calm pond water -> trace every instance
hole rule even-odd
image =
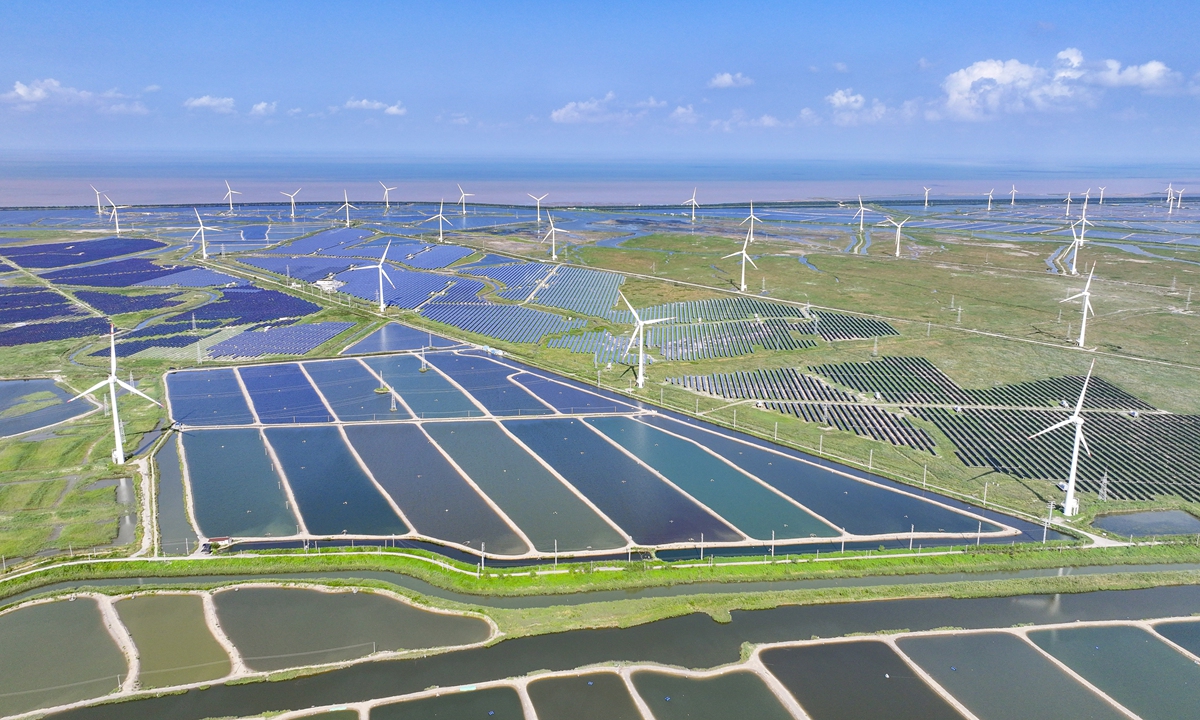
[[[340,661],[369,655],[373,650],[386,651],[452,646],[480,642],[490,635],[490,627],[481,619],[441,614],[419,609],[385,596],[367,592],[347,592],[331,593],[293,588],[243,588],[218,592],[214,597],[221,625],[249,666],[257,670],[274,670],[292,666]]]
[[[345,430],[353,446],[382,487],[393,498],[417,531],[428,536],[477,548],[486,542],[490,553],[518,555],[529,551],[525,543],[463,478],[417,425],[372,425],[347,426]]]
[[[765,650],[761,655],[763,663],[788,689],[812,720],[833,720],[879,718],[902,720],[961,720],[961,715],[925,683],[887,644],[877,641],[856,642]]]
[[[548,678],[532,682],[528,686],[528,692],[539,720],[641,720],[641,716],[623,680],[616,673],[604,672],[568,677]]]
[[[797,606],[758,611],[734,611],[730,623],[716,623],[708,615],[696,614],[631,627],[579,631],[508,640],[492,646],[409,660],[372,663],[281,682],[225,686],[110,706],[95,706],[58,714],[64,718],[112,718],[121,720],[170,717],[176,720],[197,720],[208,717],[239,716],[269,711],[326,705],[421,691],[431,686],[452,687],[521,675],[539,669],[568,670],[594,663],[617,661],[645,661],[699,668],[737,662],[742,642],[773,642],[905,628],[915,631],[948,625],[969,628],[1006,627],[1021,623],[1069,622],[1073,620],[1134,619],[1188,615],[1200,605],[1200,587],[1184,586],[1145,590],[1011,598],[899,600],[811,606]]]
[[[553,381],[538,375],[524,372],[513,377],[513,381],[524,387],[560,412],[568,413],[591,412],[628,412],[637,409],[630,404],[592,393],[567,384]]]
[[[118,677],[127,674],[127,666],[123,655],[104,627],[99,607],[93,599],[81,598],[73,602],[67,601],[34,606],[0,616],[0,710],[0,715],[11,715],[42,707],[73,702],[106,694],[119,686]]]
[[[1074,670],[1101,690],[1145,720],[1171,720],[1194,717],[1200,705],[1200,666],[1145,631],[1134,627],[1116,626],[1060,629],[1030,632],[1029,637],[1039,646]]]
[[[405,419],[412,417],[398,402],[392,411],[392,395],[377,393],[380,382],[358,360],[336,360],[304,363],[303,366],[331,407],[338,418],[343,421],[363,421]]]
[[[370,711],[370,720],[465,720],[477,718],[481,720],[525,720],[519,697],[514,689],[506,687],[498,687],[483,690],[466,692],[450,689],[437,696],[388,705],[378,706]]]
[[[631,459],[617,452],[599,435],[578,419],[507,421],[506,426],[510,430],[640,544],[663,544],[675,542],[700,542],[702,532],[706,541],[734,541],[742,539],[738,533]]]
[[[166,379],[172,419],[187,425],[208,425],[249,424],[254,422],[249,406],[232,369],[213,369],[197,371],[175,372],[168,374]]]
[[[1163,623],[1155,626],[1158,632],[1195,655],[1200,656],[1200,621],[1193,621],[1189,622],[1183,622]]]
[[[356,461],[335,425],[298,428],[274,427],[264,431],[279,460],[284,474],[309,532],[317,535],[358,534],[381,535],[401,535],[408,532],[408,528]]]
[[[399,394],[418,417],[427,418],[477,417],[483,415],[482,411],[465,395],[437,372],[432,370],[420,373],[421,359],[413,356],[401,356],[364,358],[365,362],[373,369]]]
[[[188,519],[178,447],[179,438],[173,437],[165,442],[155,458],[158,475],[158,487],[156,497],[158,509],[157,517],[160,539],[160,548],[164,554],[182,555],[196,548],[197,537]]]
[[[238,370],[254,405],[254,410],[262,423],[296,423],[329,422],[333,418],[297,364],[288,364],[243,367]]]
[[[839,532],[695,444],[626,417],[592,418],[586,421],[651,466],[682,489],[751,537],[762,540],[790,538],[806,538],[812,535],[830,537]]]
[[[559,550],[564,552],[625,546],[625,540],[561,482],[505,434],[497,422],[428,423],[426,430],[469,476],[526,534],[540,552],[553,552],[557,541]]]
[[[401,324],[392,322],[384,326],[345,350],[343,354],[361,354],[413,350],[425,347],[448,347],[459,344],[455,341]]]
[[[1023,640],[1009,633],[984,633],[967,635],[949,635],[900,639],[897,644],[903,651],[981,720],[1026,720],[1037,717],[1089,720],[1115,720],[1126,717],[1094,694]]]
[[[83,399],[68,403],[72,395],[61,389],[52,379],[30,379],[26,380],[0,380],[0,437],[10,436],[54,424],[83,414],[93,409],[94,405]],[[25,400],[29,396],[35,396],[35,399]]]
[[[217,429],[181,433],[190,478],[195,516],[200,529],[206,537],[292,535],[296,530],[296,518],[287,508],[287,497],[273,468],[260,432],[254,429]]]
[[[478,356],[450,354],[430,354],[427,361],[443,371],[482,404],[494,415],[538,415],[551,414],[552,410],[520,386],[514,384],[506,378],[517,371]]]
[[[128,628],[137,648],[140,661],[139,683],[142,688],[162,687],[214,679],[227,675],[231,669],[231,663],[225,651],[212,635],[205,622],[202,599],[194,595],[160,595],[122,599],[115,604],[123,625]]]
[[[791,720],[790,714],[758,676],[750,672],[734,672],[711,678],[696,679],[655,672],[636,672],[632,677],[635,688],[658,720],[730,720],[734,718],[753,718],[757,720]]]
[[[1121,514],[1103,515],[1096,518],[1092,524],[1096,527],[1121,535],[1148,536],[1159,535],[1192,534],[1200,533],[1200,518],[1181,510],[1166,510]]]

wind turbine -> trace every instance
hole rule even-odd
[[[378,290],[379,306],[380,313],[384,313],[386,309],[386,304],[383,292],[383,282],[385,278],[394,290],[395,286],[386,272],[384,267],[387,253],[390,248],[390,239],[385,248],[377,265],[370,265],[353,268],[353,270],[362,270],[377,269],[379,286]]]
[[[465,193],[461,187],[461,185],[456,185],[460,191],[460,197],[458,202],[462,207],[462,214],[465,218],[466,212],[466,198],[473,196],[475,194]]]
[[[1060,301],[1060,302],[1066,302],[1077,299],[1082,299],[1082,318],[1079,337],[1077,344],[1080,348],[1084,347],[1087,322],[1089,315],[1094,316],[1094,312],[1090,300],[1090,285],[1094,273],[1095,263],[1094,263],[1083,291]]]
[[[1171,214],[1173,208],[1174,196],[1173,184],[1169,184],[1167,190],[1166,188],[1168,203],[1168,214]]]
[[[291,205],[291,218],[294,222],[295,216],[295,197],[303,188],[298,188],[295,192],[290,194],[282,191],[279,191],[284,195],[289,197]]]
[[[121,209],[126,209],[130,206],[118,206],[106,195],[103,197],[108,201],[112,208],[109,220],[115,221],[115,232],[118,237],[120,236],[120,230],[118,210]]]
[[[379,183],[383,188],[384,192],[385,208],[385,213],[390,210],[390,201],[389,194],[390,190],[394,190],[398,187],[389,187],[385,185],[381,180]]]
[[[1178,191],[1176,191],[1176,201],[1175,205],[1177,210],[1182,209],[1182,199],[1185,188],[1182,188]]]
[[[124,441],[123,430],[118,415],[117,390],[118,386],[131,393],[136,394],[162,408],[161,404],[122,380],[117,375],[117,362],[115,348],[115,327],[110,324],[110,372],[107,378],[72,398],[70,402],[92,393],[107,385],[109,389],[110,399],[113,412],[113,418],[115,437],[115,447],[111,457],[116,465],[124,464],[125,458],[123,445]]]
[[[543,244],[547,238],[550,240],[552,245],[552,260],[557,260],[556,247],[556,233],[558,232],[553,222],[552,216],[548,210],[547,215],[549,223],[549,228],[547,233],[542,240]],[[564,231],[564,234],[569,234]]]
[[[739,256],[741,257],[741,283],[740,288],[742,292],[746,292],[747,288],[745,278],[745,274],[746,262],[748,262],[757,269],[757,267],[747,252],[747,247],[751,240],[751,235],[749,230],[740,251],[731,254],[723,257],[722,259],[726,259]]]
[[[1067,198],[1063,201],[1066,203],[1066,217],[1069,218],[1070,216],[1070,208],[1072,201],[1072,197],[1070,192],[1068,192]]]
[[[992,207],[994,188],[988,192],[988,204],[987,211],[990,212]]]
[[[96,196],[97,214],[102,216],[103,212],[102,207],[100,199],[102,192],[96,189],[93,185],[89,185],[94,192]]]
[[[890,223],[896,227],[896,244],[895,255],[898,259],[900,257],[901,235],[901,227],[912,217],[908,217],[903,221],[896,223],[892,218],[888,218],[882,223],[880,223],[881,226]]]
[[[646,326],[669,321],[674,319],[674,317],[643,321],[625,296],[619,291],[620,296],[632,314],[636,324],[633,334],[624,353],[627,357],[636,339],[638,344],[638,359],[637,384],[639,389],[644,388],[644,330]]]
[[[1099,187],[1100,192],[1100,196],[1098,204],[1103,205],[1104,198],[1104,194],[1106,187]]]
[[[1010,206],[1015,206],[1015,196],[1017,192],[1014,184],[1010,193],[1011,198],[1010,202]]]
[[[861,195],[858,197],[859,209],[852,218],[856,218],[860,219],[860,234],[864,233],[865,208],[862,202]]]
[[[761,222],[763,221],[755,216],[753,206],[753,201],[750,202],[750,212],[747,218],[742,221],[739,225],[745,224],[749,221],[749,227],[748,236],[749,242],[753,242],[754,238],[753,233],[755,221]]]
[[[695,224],[695,212],[699,204],[696,200],[696,194],[698,188],[694,188],[693,194],[690,199],[686,200],[682,205],[691,207],[691,222]]]
[[[1075,496],[1075,488],[1077,476],[1080,446],[1091,456],[1083,431],[1084,419],[1081,413],[1086,393],[1094,366],[1095,361],[1093,360],[1082,387],[1080,395],[1073,412],[1067,419],[1054,424],[1031,436],[1030,440],[1039,436],[1069,425],[1074,425],[1074,439],[1071,460],[1063,509],[1064,516],[1070,517],[1078,514],[1078,502]]]
[[[1078,275],[1076,265],[1078,253],[1082,246],[1082,240],[1076,232],[1077,223],[1072,223],[1070,227],[1073,237],[1071,248],[1070,275]]]
[[[540,197],[535,196],[527,193],[528,196],[535,200],[537,209],[537,222],[540,227],[540,202],[548,197],[548,193]]]
[[[924,207],[928,209],[929,197],[929,193],[931,188],[922,186],[925,192]]]
[[[227,187],[227,192],[223,199],[228,200],[229,208],[228,212],[231,214],[233,213],[233,195],[242,194],[238,191],[233,191],[227,180],[224,181]]]
[[[348,195],[346,190],[344,188],[344,201],[343,205],[338,207],[337,210],[345,210],[345,227],[350,228],[350,217],[349,213],[350,209],[359,209],[355,206],[354,206],[348,202]]]
[[[208,259],[205,232],[205,230],[214,231],[218,231],[217,229],[205,226],[195,207],[194,210],[198,223],[198,228],[190,240],[194,241],[197,234],[201,239],[202,259]]]
[[[443,222],[447,223],[451,222],[444,215],[444,198],[439,205],[439,213],[426,219],[422,223],[434,220],[438,220],[439,230],[439,243],[444,242],[443,235]]]

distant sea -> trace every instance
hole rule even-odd
[[[284,156],[195,158],[152,155],[132,157],[86,157],[57,154],[0,154],[0,207],[94,205],[93,185],[121,205],[221,203],[227,181],[240,193],[237,202],[286,202],[280,192],[301,189],[296,201],[341,201],[344,190],[352,201],[382,201],[381,181],[392,187],[391,201],[458,201],[460,184],[475,203],[530,205],[528,194],[549,194],[546,205],[675,205],[690,198],[694,189],[701,204],[819,200],[892,199],[921,197],[928,186],[932,197],[982,198],[994,187],[996,200],[1006,198],[1013,184],[1022,198],[1076,195],[1105,186],[1107,197],[1161,194],[1168,182],[1200,189],[1200,167],[1130,166],[1060,168],[844,161],[536,161],[397,159]]]

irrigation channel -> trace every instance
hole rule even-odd
[[[402,718],[451,717],[546,718],[638,717],[685,718],[686,705],[698,711],[690,717],[726,717],[702,713],[697,702],[718,686],[746,687],[748,702],[763,709],[761,717],[856,718],[864,717],[1013,719],[1044,715],[1048,707],[1056,717],[1187,717],[1200,701],[1200,623],[1193,615],[1200,603],[1200,586],[1178,586],[1138,590],[975,599],[913,599],[736,611],[723,623],[699,613],[621,629],[582,630],[514,639],[427,656],[377,660],[278,681],[194,687],[180,693],[70,709],[50,715],[59,718],[177,718],[182,720],[299,711],[293,716],[342,711],[346,717]]]

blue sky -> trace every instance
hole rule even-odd
[[[48,3],[27,1],[0,5],[0,149],[75,153],[154,152],[183,155],[261,153],[348,154],[427,158],[712,160],[802,159],[1097,166],[1150,163],[1190,164],[1200,159],[1200,55],[1194,51],[1200,16],[1183,5],[1094,3],[706,3],[374,3],[368,2]]]

